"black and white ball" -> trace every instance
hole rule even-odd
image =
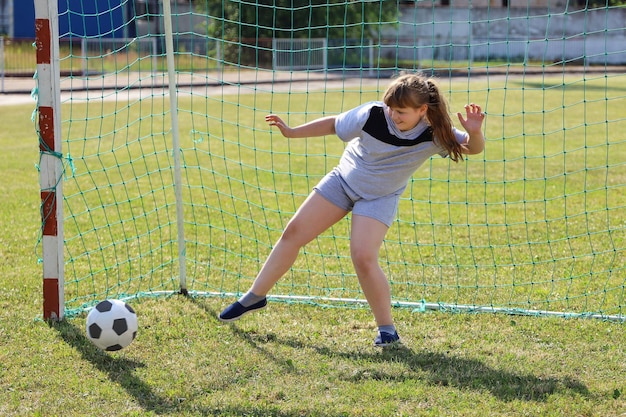
[[[135,339],[138,329],[138,322],[136,314],[132,307],[123,301],[114,299],[109,299],[98,303],[90,312],[87,317],[86,326],[87,337],[99,348],[108,351],[115,351],[120,350],[126,347]]]

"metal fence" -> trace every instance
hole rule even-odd
[[[224,67],[247,65],[270,70],[285,71],[315,71],[356,70],[372,75],[378,70],[398,68],[436,68],[442,65],[447,68],[454,62],[464,66],[499,61],[520,65],[527,65],[534,62],[546,65],[557,63],[581,65],[626,65],[626,53],[616,37],[611,43],[598,36],[558,39],[520,37],[474,39],[458,38],[439,39],[436,43],[431,39],[398,39],[364,43],[356,39],[264,39],[246,40],[236,44],[200,36],[178,36],[174,43],[177,71],[193,73],[220,70]],[[90,39],[86,38],[60,39],[60,69],[62,77],[82,78],[85,89],[88,79],[106,74],[163,72],[165,67],[164,44],[162,36],[145,36],[133,38]],[[36,70],[36,52],[33,39],[15,39],[0,37],[0,93],[6,93],[11,86],[7,84],[7,77],[32,77]]]

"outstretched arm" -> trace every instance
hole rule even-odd
[[[462,145],[464,154],[477,154],[483,152],[485,145],[485,139],[482,130],[482,123],[485,117],[480,106],[472,103],[465,106],[466,114],[466,118],[464,118],[460,112],[457,115],[461,124],[469,135],[469,140]]]
[[[265,117],[266,122],[271,126],[277,127],[285,138],[299,138],[323,136],[330,135],[335,133],[335,116],[323,117],[293,128],[289,127],[280,117],[274,114],[270,114]]]

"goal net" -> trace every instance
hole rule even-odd
[[[44,269],[44,316],[56,318],[78,313],[106,298],[129,298],[184,293],[196,296],[236,296],[247,290],[290,217],[320,179],[337,163],[345,145],[335,137],[286,139],[264,122],[265,114],[279,113],[291,126],[343,111],[370,100],[379,100],[391,78],[402,71],[420,71],[437,78],[454,114],[469,102],[480,103],[485,110],[486,151],[458,164],[435,156],[413,175],[381,250],[380,263],[391,284],[394,305],[419,310],[482,311],[623,319],[626,311],[626,118],[623,110],[626,103],[626,9],[611,2],[519,2],[503,8],[486,1],[420,1],[410,2],[314,0],[298,8],[291,1],[219,2],[205,0],[161,2],[151,0],[59,1],[59,9],[36,0],[38,63],[38,130],[41,150],[42,218],[41,257]],[[341,306],[366,303],[349,259],[349,216],[304,248],[296,262],[271,293],[273,299]]]

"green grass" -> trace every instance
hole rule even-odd
[[[626,337],[622,324],[595,320],[481,314],[419,313],[403,307],[393,310],[405,347],[383,352],[371,346],[376,327],[367,308],[329,308],[306,304],[272,303],[268,309],[229,326],[217,322],[216,315],[231,299],[175,296],[132,300],[140,321],[139,336],[128,349],[110,355],[97,350],[85,339],[83,314],[51,326],[40,320],[42,276],[37,243],[39,228],[38,145],[31,117],[34,106],[0,106],[3,124],[0,139],[4,153],[0,186],[0,253],[2,260],[0,282],[0,416],[143,415],[206,416],[618,416],[626,413],[625,353]],[[500,302],[521,292],[521,300],[551,301],[550,308],[583,308],[598,293],[605,297],[604,309],[623,305],[624,203],[624,121],[622,113],[626,83],[623,76],[583,82],[539,79],[496,85],[494,81],[472,83],[472,100],[486,102],[488,147],[486,153],[456,167],[438,159],[418,172],[406,196],[415,199],[415,212],[404,200],[400,225],[391,229],[384,259],[398,285],[394,295],[408,299],[468,299],[484,297]],[[348,92],[336,101],[337,94],[302,96],[274,95],[216,97],[214,101],[181,101],[181,133],[186,165],[188,239],[200,242],[189,246],[191,286],[203,289],[244,289],[299,200],[309,191],[311,179],[327,170],[342,148],[336,139],[291,142],[268,133],[261,120],[266,111],[288,112],[293,123],[367,99],[367,95]],[[167,162],[166,140],[157,133],[167,127],[166,103],[150,100],[125,106],[72,104],[72,125],[63,125],[76,172],[67,174],[68,293],[82,296],[102,278],[114,285],[113,294],[145,289],[176,289],[175,239],[167,225],[173,222],[171,178],[158,169]],[[322,287],[358,289],[347,259],[346,240],[328,235],[312,247],[278,291],[323,293]],[[458,84],[451,85],[453,111],[469,99]],[[447,198],[454,203],[442,210],[427,209],[427,200],[442,208]],[[611,229],[611,243],[595,232]],[[97,201],[102,206],[88,212],[86,202]],[[226,182],[225,172],[244,182]],[[565,283],[557,279],[563,270],[570,275]],[[348,227],[342,223],[336,230],[339,237]],[[227,100],[221,115],[219,99]],[[487,266],[496,259],[502,266]],[[139,281],[126,281],[134,273]]]

